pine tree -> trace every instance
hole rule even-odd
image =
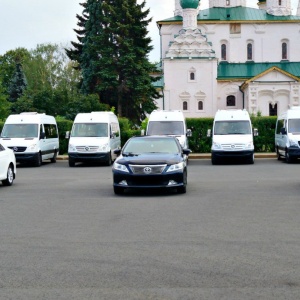
[[[145,1],[138,5],[136,0],[87,0],[85,4],[82,4],[84,8],[82,17],[77,17],[79,20],[78,24],[82,29],[77,31],[79,43],[73,43],[74,49],[68,49],[67,54],[72,59],[76,59],[82,72],[82,84],[81,88],[84,93],[98,93],[102,102],[116,107],[118,115],[127,117],[137,122],[145,117],[145,112],[151,112],[155,107],[153,99],[159,98],[159,95],[152,83],[156,80],[149,75],[155,71],[155,65],[148,61],[148,54],[152,49],[151,40],[148,36],[147,26],[151,20],[147,18],[150,10],[145,10]]]
[[[24,73],[22,67],[21,63],[16,63],[16,69],[14,74],[11,80],[10,85],[8,91],[9,97],[9,101],[12,102],[16,102],[18,98],[20,98],[23,94],[26,89],[27,85],[27,81]]]

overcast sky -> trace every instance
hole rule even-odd
[[[78,5],[84,0],[0,0],[0,55],[3,55],[7,51],[15,49],[19,47],[26,47],[28,50],[36,48],[37,44],[53,43],[67,45],[72,41],[77,41],[75,32],[72,30],[77,27],[77,21],[76,14],[82,15],[82,6]],[[146,0],[147,7],[150,7],[150,16],[153,20],[148,29],[153,42],[154,49],[150,55],[150,61],[158,61],[160,57],[159,40],[159,33],[157,28],[156,21],[165,19],[173,16],[175,0]],[[202,7],[207,7],[208,0],[201,0]],[[248,3],[255,5],[258,0],[248,0]],[[293,4],[293,13],[296,12],[297,5]],[[292,0],[292,3],[298,2],[298,0]]]

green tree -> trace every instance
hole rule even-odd
[[[0,120],[2,120],[6,118],[9,115],[10,111],[10,104],[7,100],[7,97],[4,92],[4,88],[2,87],[1,80],[0,81]]]
[[[148,54],[152,49],[151,40],[148,36],[147,26],[152,19],[147,19],[150,10],[145,10],[145,1],[138,5],[136,0],[88,0],[81,5],[84,7],[82,17],[77,16],[81,30],[76,31],[79,43],[73,43],[74,49],[67,49],[67,55],[72,59],[76,59],[82,72],[82,83],[81,88],[84,93],[98,93],[102,102],[117,107],[117,113],[121,116],[125,116],[136,122],[140,122],[145,116],[145,112],[150,112],[155,108],[154,99],[161,97],[154,87],[153,82],[158,78],[152,78],[150,74],[156,71],[156,66],[148,61]]]
[[[15,72],[12,78],[8,89],[9,99],[10,102],[16,102],[18,98],[20,98],[23,94],[27,87],[27,82],[21,63],[17,62],[19,63],[16,63],[16,67]]]

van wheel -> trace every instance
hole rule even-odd
[[[293,161],[293,160],[290,156],[290,155],[286,149],[285,155],[285,159],[287,163],[292,163]]]
[[[108,160],[106,161],[106,165],[109,166],[112,164],[112,160],[111,151],[108,156]]]
[[[69,167],[75,167],[75,161],[69,158],[68,163],[69,163]]]
[[[248,157],[248,164],[254,164],[254,155],[253,153],[249,159]]]
[[[35,163],[36,168],[37,167],[40,167],[42,164],[42,157],[41,153],[38,153]]]
[[[53,157],[53,158],[50,159],[51,163],[56,163],[57,157],[57,151],[56,150],[54,154]]]
[[[218,160],[213,153],[212,155],[211,153],[211,161],[212,165],[217,165],[218,164]]]
[[[11,164],[8,168],[7,173],[7,178],[4,180],[2,180],[2,184],[6,186],[11,186],[13,184],[14,178],[13,168]]]

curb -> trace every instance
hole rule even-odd
[[[192,153],[189,155],[189,159],[211,159],[211,154],[209,153]],[[276,153],[255,153],[255,159],[264,158],[273,158],[271,159],[277,158],[277,157]],[[68,160],[68,155],[58,155],[57,158],[57,160]]]

